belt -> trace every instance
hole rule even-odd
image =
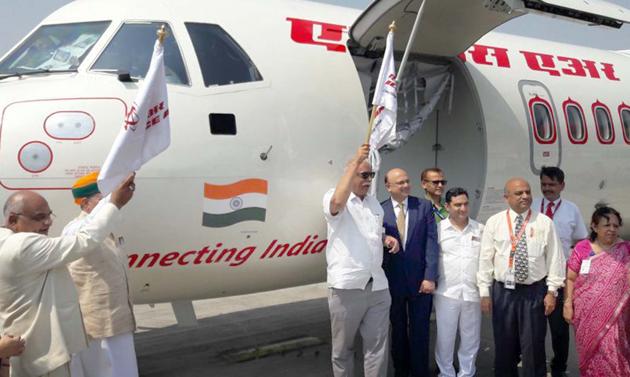
[[[546,284],[546,276],[542,279],[537,281],[530,284],[526,284],[516,283],[515,285],[517,289],[519,288],[523,289],[524,288],[537,286],[543,284],[547,285]],[[505,283],[501,281],[495,280],[493,281],[503,286]]]

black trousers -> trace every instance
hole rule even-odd
[[[547,317],[551,334],[553,353],[554,351],[554,356],[551,362],[551,372],[554,377],[561,374],[566,371],[569,349],[569,326],[563,317],[563,311],[564,295],[563,289],[559,289],[556,304],[555,310]]]
[[[546,280],[544,279],[530,285],[524,285],[518,284],[514,290],[505,288],[503,283],[495,281],[493,285],[492,298],[492,317],[495,348],[495,377],[519,377],[517,365],[522,359],[522,377],[546,377],[546,369],[545,340],[547,323],[544,313],[544,300],[547,290]]]
[[[432,294],[419,294],[412,297],[404,297],[392,295],[392,302],[390,312],[392,344],[391,349],[392,358],[395,371],[395,377],[429,377],[429,343],[430,321],[432,306]]]

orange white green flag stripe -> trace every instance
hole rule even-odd
[[[268,184],[267,180],[256,178],[242,180],[229,184],[222,185],[207,183],[204,184],[204,209],[202,222],[203,226],[216,228],[229,226],[246,221],[259,221],[264,222],[266,217],[266,212],[268,188]]]

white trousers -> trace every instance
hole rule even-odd
[[[95,339],[90,342],[88,348],[73,356],[70,364],[71,374],[72,377],[138,377],[138,370],[133,337],[133,333],[126,333],[107,338],[99,339]]]
[[[480,303],[448,298],[444,296],[435,294],[433,300],[436,313],[437,335],[435,358],[440,370],[439,377],[473,377],[476,372],[476,359],[480,344],[481,314]],[[458,329],[460,337],[460,346],[457,354],[460,368],[459,373],[456,374],[453,364],[453,357]]]

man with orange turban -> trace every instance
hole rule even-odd
[[[137,364],[133,340],[133,334],[136,325],[129,295],[127,275],[127,255],[120,247],[121,241],[112,234],[100,245],[101,252],[90,254],[69,264],[69,270],[78,291],[80,305],[86,331],[90,341],[88,348],[74,355],[71,365],[72,376],[85,377],[138,377]],[[97,184],[98,172],[93,172],[77,179],[72,188],[72,193],[75,201],[81,208],[81,213],[64,228],[63,235],[73,235],[102,198]]]

